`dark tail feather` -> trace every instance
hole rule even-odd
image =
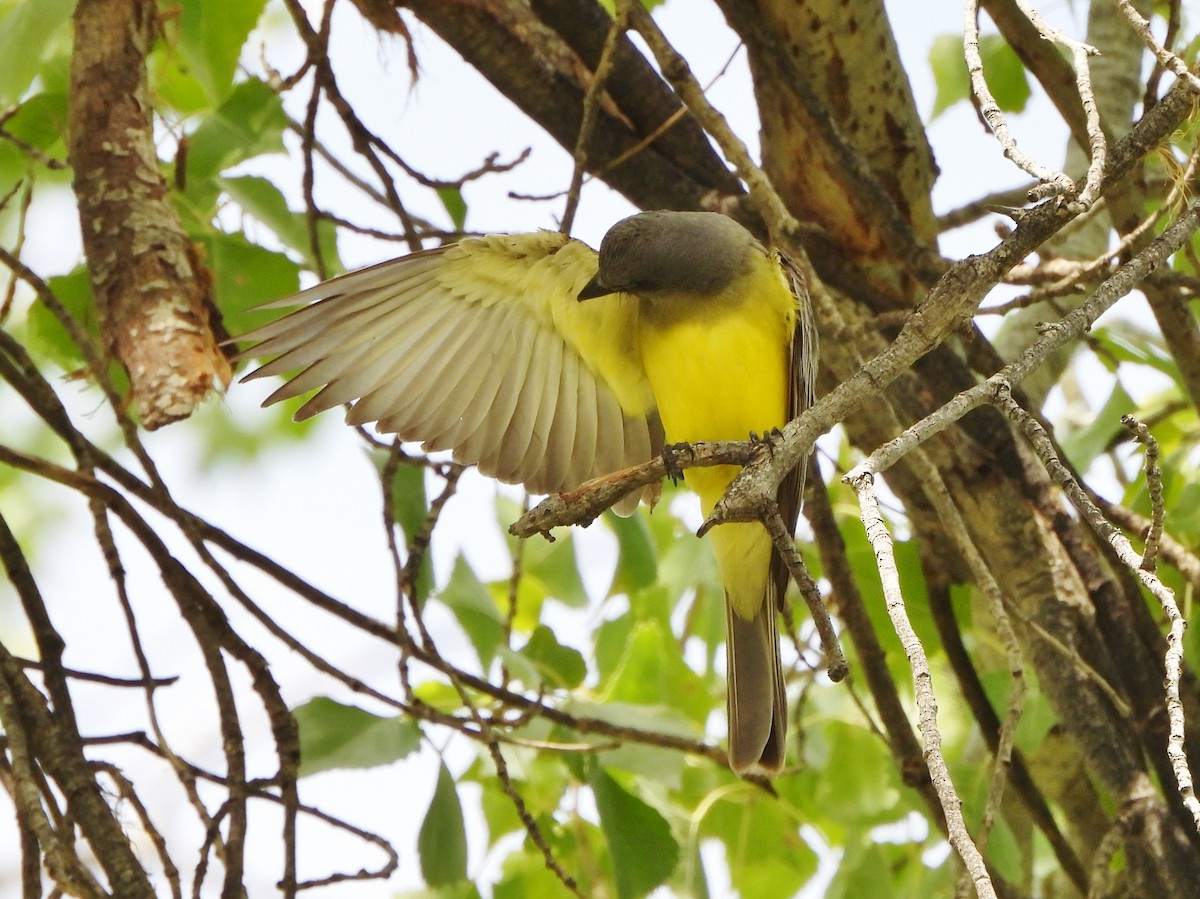
[[[787,714],[776,624],[777,612],[773,602],[767,601],[753,620],[739,618],[727,601],[727,657],[728,679],[727,706],[729,725],[729,758],[732,769],[738,774],[751,773],[774,775],[780,771],[785,761]]]

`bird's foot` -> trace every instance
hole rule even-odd
[[[751,430],[749,437],[750,442],[754,444],[765,444],[772,456],[776,445],[782,442],[783,438],[782,432],[777,426],[766,432],[761,436]]]
[[[690,452],[690,446],[684,442],[677,444],[665,444],[662,449],[662,457],[667,477],[671,479],[673,485],[678,485],[679,481],[683,476],[683,469],[680,464],[680,459]]]

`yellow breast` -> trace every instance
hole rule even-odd
[[[764,255],[752,274],[735,285],[736,295],[701,300],[675,297],[666,302],[691,305],[687,314],[642,314],[639,335],[643,361],[668,442],[746,439],[752,431],[761,434],[786,424],[791,340],[796,316],[795,299],[774,261]],[[750,618],[757,612],[764,594],[770,555],[769,539],[760,524],[722,525],[710,534],[731,603],[740,616]],[[699,496],[706,516],[738,471],[733,465],[688,470],[684,479]]]

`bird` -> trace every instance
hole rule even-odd
[[[578,239],[553,231],[470,237],[333,278],[266,307],[300,307],[240,337],[251,344],[237,359],[273,357],[242,380],[294,373],[264,401],[265,405],[313,392],[294,415],[299,420],[348,403],[347,421],[451,453],[455,460],[536,494],[561,492],[655,457],[669,444],[770,435],[812,404],[817,360],[816,331],[803,275],[786,255],[761,243],[736,220],[717,212],[655,210],[628,216],[609,228],[597,251]],[[787,711],[777,629],[789,573],[761,523],[745,522],[719,525],[708,533],[725,592],[729,765],[738,775],[776,776],[786,760]],[[739,470],[737,466],[688,468],[684,481],[698,496],[706,518]],[[803,462],[784,479],[777,498],[785,521],[794,534],[804,476]],[[614,510],[629,515],[640,501],[635,493]]]

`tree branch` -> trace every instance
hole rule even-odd
[[[130,377],[132,397],[148,430],[188,416],[213,388],[227,387],[232,371],[211,330],[210,278],[183,230],[159,167],[145,77],[145,57],[153,41],[155,4],[146,0],[80,0],[75,11],[75,38],[71,74],[69,150],[89,272],[106,346],[123,364]]]

